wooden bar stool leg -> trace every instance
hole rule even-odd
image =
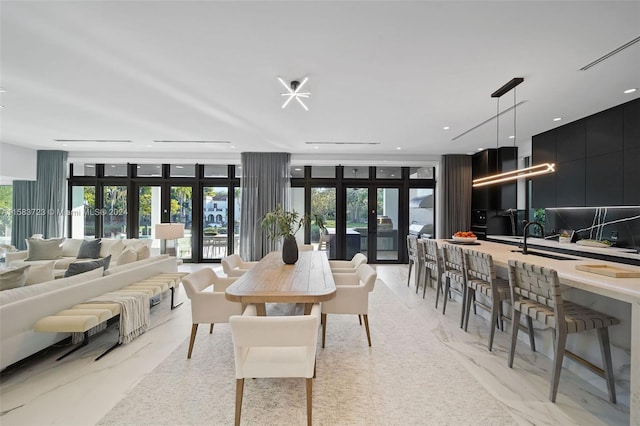
[[[598,336],[604,367],[604,376],[608,389],[610,401],[614,404],[616,404],[616,397],[615,386],[610,348],[609,336],[607,327],[598,328]]]

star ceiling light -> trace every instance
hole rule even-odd
[[[308,80],[308,77],[305,77],[301,83],[295,80],[291,82],[290,86],[286,84],[282,78],[278,77],[278,79],[288,92],[280,94],[283,96],[288,97],[282,106],[283,110],[294,98],[307,112],[309,108],[304,104],[301,98],[309,98],[311,92],[301,92],[301,90],[304,85]]]

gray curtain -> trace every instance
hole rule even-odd
[[[12,206],[16,213],[12,218],[11,244],[21,251],[27,249],[25,239],[34,233],[34,215],[26,214],[30,212],[37,212],[34,208],[35,204],[35,196],[37,181],[14,180],[12,192]]]
[[[265,213],[272,210],[279,204],[288,210],[290,206],[289,194],[290,184],[290,153],[255,153],[249,152],[241,154],[242,166],[242,184],[240,230],[240,256],[247,261],[259,260],[271,251],[276,249],[278,242],[268,240],[264,236],[261,226],[261,220]]]
[[[25,239],[35,233],[43,234],[44,238],[63,237],[66,199],[67,151],[52,151],[38,150],[37,155],[37,181],[13,181],[13,208],[28,214],[14,216],[12,227],[12,244],[21,250],[26,248]]]
[[[450,238],[456,231],[470,231],[471,217],[472,166],[472,157],[467,155],[446,155],[441,158],[443,183],[442,181],[443,219],[443,238]]]

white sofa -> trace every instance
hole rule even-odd
[[[43,265],[53,262],[53,275],[57,278],[62,277],[72,262],[90,260],[92,259],[77,259],[78,252],[83,241],[83,239],[66,238],[62,243],[62,257],[42,260],[27,260],[29,255],[28,250],[19,251],[6,253],[6,258],[5,262],[8,267],[20,267],[26,265],[33,265],[31,266]],[[111,265],[116,265],[128,263],[132,260],[131,256],[122,254],[128,249],[134,252],[133,260],[142,260],[150,256],[150,247],[153,240],[149,239],[101,239],[99,258],[104,258],[111,255]]]
[[[161,273],[177,273],[177,258],[162,255],[111,268],[104,275],[102,268],[70,277],[8,290],[0,291],[0,370],[68,337],[69,333],[36,333],[32,327],[38,320],[110,291],[117,290],[131,284]]]

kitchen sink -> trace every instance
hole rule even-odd
[[[550,253],[546,252],[543,252],[528,250],[526,254],[527,255],[531,255],[544,257],[556,260],[577,260],[576,258],[568,257]],[[521,248],[517,250],[511,250],[511,252],[515,252],[522,253],[522,252]]]

